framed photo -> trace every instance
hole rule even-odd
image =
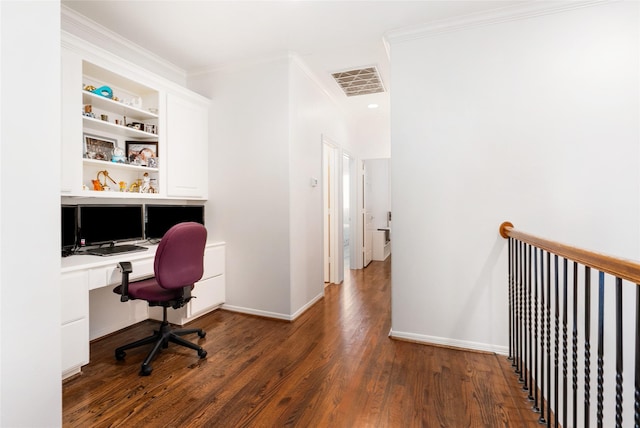
[[[83,157],[86,158],[107,161],[111,161],[114,149],[117,144],[117,140],[89,134],[84,134],[84,150]]]
[[[126,154],[129,164],[138,165],[154,168],[158,168],[158,142],[138,141],[125,141]]]

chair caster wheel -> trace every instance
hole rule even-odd
[[[141,367],[141,369],[139,375],[142,376],[146,376],[150,375],[152,371],[152,367],[148,365],[144,365],[144,363]]]
[[[206,335],[206,331],[202,331],[197,333],[200,338],[204,338]]]
[[[125,359],[126,353],[123,351],[115,351],[115,356],[116,360],[121,361]]]
[[[198,351],[198,356],[202,359],[206,357],[207,355],[207,351],[203,349],[202,349]]]

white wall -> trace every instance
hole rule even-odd
[[[392,135],[393,255],[392,328],[395,335],[421,340],[505,352],[507,343],[506,241],[498,236],[498,225],[508,219],[519,229],[571,244],[631,258],[639,257],[638,96],[638,3],[616,2],[564,12],[405,40],[391,40],[392,72]]]
[[[389,117],[389,112],[380,108],[376,109],[369,109],[352,117],[353,128],[352,135],[352,150],[356,153],[363,159],[386,158],[390,158],[390,149],[391,133]],[[378,94],[381,97],[387,97],[388,93]]]
[[[210,120],[210,192],[206,220],[210,234],[217,240],[224,240],[227,244],[227,308],[268,316],[289,319],[296,316],[323,293],[322,188],[309,185],[313,176],[321,183],[322,171],[321,135],[328,133],[337,140],[347,140],[346,123],[338,109],[307,73],[304,64],[293,57],[288,57],[192,77],[188,87],[213,99]]]
[[[322,181],[322,136],[329,137],[333,141],[343,146],[349,143],[346,119],[340,110],[310,76],[302,62],[294,57],[290,63],[291,122],[290,171],[291,289],[291,303],[292,313],[296,313],[314,299],[322,295],[324,286],[323,269],[323,198],[321,186],[311,187],[310,182],[312,177],[317,178],[319,185]]]
[[[226,297],[228,306],[254,310],[264,315],[280,316],[290,314],[289,283],[290,279],[289,200],[289,101],[288,58],[271,62],[204,75],[190,80],[190,87],[213,100],[210,117],[209,201],[206,208],[206,222],[209,233],[214,240],[226,240]]]
[[[60,7],[58,2],[15,2],[1,1],[0,6],[0,86],[1,94],[0,123],[0,427],[52,427],[61,425],[60,272],[60,72]]]

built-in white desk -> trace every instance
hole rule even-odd
[[[146,251],[123,253],[111,256],[73,255],[61,259],[61,314],[62,336],[62,374],[64,378],[79,372],[82,366],[90,362],[89,341],[149,318],[162,319],[162,308],[149,308],[145,301],[120,302],[119,296],[111,290],[121,282],[121,273],[117,266],[120,261],[131,261],[133,270],[129,279],[135,280],[153,276],[154,259],[157,245],[150,245]],[[181,325],[215,309],[225,302],[225,243],[221,242],[207,243],[204,259],[204,275],[196,285],[192,293],[195,298],[182,308],[169,311],[168,316],[170,322]]]

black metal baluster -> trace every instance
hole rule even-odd
[[[636,307],[635,350],[635,371],[634,394],[634,419],[636,428],[640,427],[640,284],[636,284]]]
[[[622,415],[623,407],[623,395],[622,397],[623,389],[623,325],[622,318],[623,314],[622,307],[622,279],[616,276],[616,407],[615,405],[616,411],[615,419],[617,428],[621,428],[623,419]]]
[[[572,383],[573,399],[572,406],[573,426],[577,427],[577,417],[578,401],[577,397],[578,381],[578,327],[578,265],[576,261],[573,264],[573,323],[572,338],[573,342],[572,355],[572,375]]]
[[[520,315],[521,319],[520,330],[520,380],[526,388],[526,369],[525,365],[526,353],[526,283],[526,247],[524,243],[522,243],[521,252],[521,268],[520,272],[521,296],[521,311]]]
[[[541,248],[540,253],[540,276],[541,284],[540,288],[541,292],[541,325],[540,348],[541,350],[540,367],[541,372],[540,377],[540,412],[539,423],[543,424],[546,422],[545,415],[545,360],[545,310],[546,306],[545,293],[544,270],[544,252]]]
[[[516,353],[516,311],[517,307],[516,292],[516,272],[517,268],[516,259],[516,253],[517,243],[512,237],[512,250],[511,261],[512,265],[511,284],[511,302],[512,306],[511,311],[511,339],[512,353],[511,358],[512,362],[512,366],[515,367]]]
[[[547,427],[550,427],[551,421],[551,254],[547,251],[547,295],[548,297],[546,310],[547,338],[546,336],[547,342]]]
[[[509,237],[508,240],[508,341],[508,359],[513,359],[513,349],[512,330],[513,312],[512,292],[513,288],[512,284],[513,280],[512,273],[513,266],[512,265],[512,242],[513,238]]]
[[[538,368],[539,364],[538,357],[538,350],[539,346],[538,339],[538,312],[539,308],[538,295],[538,268],[537,249],[534,247],[533,259],[534,285],[534,309],[533,313],[534,317],[534,339],[533,343],[535,344],[534,355],[534,360],[532,364],[534,369],[534,373],[533,378],[535,381],[535,386],[533,379],[530,386],[534,391],[534,401],[533,410],[537,412],[539,411],[538,393],[539,373]]]
[[[522,327],[523,309],[523,261],[523,244],[524,243],[520,242],[519,249],[519,270],[518,268],[519,278],[518,276],[519,281],[518,288],[519,286],[518,319],[518,358],[517,371],[516,371],[519,375],[518,381],[523,383],[523,358],[522,347],[523,343],[522,335],[523,331]]]
[[[527,245],[525,255],[525,301],[525,318],[524,316],[526,334],[524,348],[524,384],[522,389],[529,392],[528,399],[532,400],[530,384],[531,386],[531,373],[531,245]]]
[[[590,346],[591,331],[590,327],[591,309],[591,275],[589,267],[585,267],[585,345],[585,369],[584,371],[585,379],[584,402],[585,400],[584,415],[584,427],[589,428],[590,424]]]
[[[522,246],[522,268],[520,271],[520,276],[522,287],[522,311],[520,315],[522,320],[522,335],[520,339],[522,344],[522,357],[520,367],[520,380],[522,383],[522,388],[525,392],[527,389],[527,245],[523,243]]]
[[[599,271],[599,291],[598,314],[598,343],[597,374],[597,428],[603,428],[603,394],[604,390],[603,386],[604,378],[604,272]]]
[[[559,399],[558,391],[559,387],[559,338],[560,334],[559,319],[559,306],[560,302],[559,295],[559,260],[558,255],[554,255],[555,277],[554,275],[555,282],[554,286],[555,292],[555,332],[554,365],[554,410],[556,413],[555,418],[555,427],[558,428],[558,421]]]
[[[568,369],[568,339],[567,330],[568,294],[568,260],[563,257],[563,299],[562,306],[563,304],[562,315],[562,348],[563,352],[562,371],[563,375],[562,380],[562,417],[563,419],[562,426],[567,427],[568,416],[567,405],[568,399],[567,395],[568,385],[567,379]]]
[[[513,333],[514,333],[513,340],[513,360],[512,365],[515,369],[516,373],[520,373],[520,368],[518,360],[520,350],[518,346],[520,342],[518,335],[520,328],[520,305],[519,307],[520,298],[520,241],[515,241],[515,255],[514,264],[515,270],[514,281],[515,279],[514,288],[514,295],[513,293],[514,300],[513,305],[515,310],[514,314]]]

